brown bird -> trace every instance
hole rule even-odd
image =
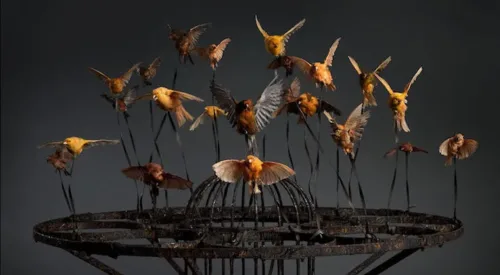
[[[397,150],[407,153],[420,152],[427,153],[429,152],[424,149],[420,148],[413,145],[408,142],[404,143],[402,143],[385,153],[384,157],[389,157],[395,154]]]
[[[187,120],[192,121],[193,117],[189,114],[182,104],[182,101],[187,100],[192,100],[200,102],[203,102],[203,99],[190,94],[179,91],[172,90],[164,87],[158,87],[150,93],[141,96],[136,99],[137,100],[145,99],[154,100],[158,107],[163,110],[169,112],[175,113],[177,122],[180,128]]]
[[[300,114],[299,107],[305,117],[311,117],[314,115],[323,111],[332,112],[337,116],[341,116],[342,112],[337,108],[325,101],[321,100],[314,96],[310,93],[305,93],[299,94],[300,88],[300,83],[298,79],[299,78],[295,78],[290,85],[290,87],[284,91],[283,96],[285,103],[280,107],[276,111],[273,115],[273,118],[281,114],[285,109],[287,113],[299,114],[298,124],[304,123],[304,120]]]
[[[339,44],[341,38],[337,38],[332,45],[329,50],[328,54],[323,62],[315,62],[312,64],[301,58],[293,56],[289,57],[295,65],[299,67],[303,73],[309,76],[316,83],[316,87],[320,86],[325,86],[332,91],[336,90],[336,87],[333,82],[333,78],[329,69],[332,65],[333,59],[334,54]]]
[[[278,76],[276,73],[274,78],[267,86],[262,93],[260,97],[254,105],[251,99],[248,99],[237,102],[230,93],[231,92],[214,82],[211,86],[211,91],[220,108],[227,112],[227,116],[233,128],[236,126],[237,132],[248,137],[248,148],[251,150],[256,149],[255,134],[265,128],[270,122],[273,114],[279,106],[281,100],[282,90],[282,80],[278,80]]]
[[[186,31],[178,29],[172,29],[169,24],[168,27],[170,30],[169,39],[175,42],[175,47],[179,54],[179,61],[184,64],[186,63],[186,57],[188,57],[191,63],[194,64],[190,52],[195,48],[200,36],[211,26],[211,23],[204,23],[193,27],[186,32]]]
[[[55,152],[47,157],[46,161],[54,167],[56,172],[60,171],[64,172],[65,175],[69,176],[70,174],[68,170],[67,169],[67,164],[73,159],[73,155],[64,147],[60,148],[57,148]]]
[[[131,116],[127,112],[131,105],[135,100],[136,96],[136,92],[139,87],[139,85],[137,85],[127,91],[123,97],[115,98],[112,97],[106,94],[101,94],[101,98],[102,96],[106,101],[110,103],[115,111],[124,113],[125,117],[127,117]]]
[[[190,128],[190,131],[194,131],[199,125],[203,124],[206,117],[208,117],[212,119],[213,120],[217,117],[221,115],[227,116],[227,112],[216,106],[205,106],[204,111],[201,115],[197,117],[193,123]]]
[[[439,148],[440,155],[446,156],[445,166],[452,165],[453,157],[461,160],[469,157],[474,154],[478,147],[478,141],[471,139],[465,139],[462,133],[458,133],[453,136],[449,138],[442,142]]]
[[[420,67],[415,74],[408,84],[407,84],[402,92],[397,92],[392,89],[387,82],[376,73],[374,74],[383,85],[389,93],[389,97],[388,104],[394,114],[395,127],[397,127],[397,132],[402,130],[405,132],[409,132],[410,130],[408,126],[405,118],[407,109],[407,99],[408,93],[412,85],[416,80],[419,75],[422,71],[422,67]]]
[[[217,177],[221,180],[228,183],[237,183],[242,178],[249,187],[249,194],[260,194],[261,192],[258,185],[271,185],[295,175],[295,172],[289,167],[280,163],[268,161],[262,161],[257,157],[253,155],[248,155],[246,159],[240,160],[231,159],[222,161],[215,163],[212,167]]]
[[[323,112],[329,121],[332,129],[331,135],[334,141],[339,147],[343,149],[344,153],[350,155],[353,160],[354,158],[354,144],[361,139],[366,125],[370,116],[370,112],[368,111],[362,112],[362,103],[354,109],[348,117],[345,123],[341,124],[337,123],[332,115],[326,111]]]
[[[292,59],[288,56],[279,56],[279,57],[273,60],[266,68],[275,70],[282,66],[285,70],[285,76],[287,77],[293,74],[293,68],[295,64],[294,64]]]
[[[348,56],[349,60],[359,76],[359,81],[363,94],[363,101],[364,107],[369,106],[377,106],[375,98],[373,94],[374,90],[377,85],[376,78],[374,74],[380,74],[387,66],[391,60],[390,56],[381,63],[378,66],[373,72],[366,72],[362,71],[360,67],[353,57]]]
[[[217,45],[215,44],[208,45],[210,46],[204,48],[200,47],[195,48],[195,52],[201,57],[209,60],[211,68],[215,70],[223,56],[223,54],[227,46],[231,41],[230,37],[223,40]]]
[[[157,188],[168,189],[178,189],[182,190],[192,188],[192,182],[172,174],[165,172],[161,165],[154,163],[148,163],[141,166],[132,166],[122,169],[122,173],[127,177],[136,180],[140,181],[146,184]]]
[[[144,85],[150,86],[152,85],[151,80],[156,76],[157,70],[161,63],[161,61],[160,57],[156,57],[153,61],[148,67],[140,66],[137,68],[137,72],[141,77],[143,81]]]
[[[91,67],[87,68],[94,74],[107,85],[111,94],[111,95],[116,96],[120,95],[123,91],[126,86],[129,82],[132,76],[133,72],[135,72],[141,63],[137,63],[131,67],[127,72],[120,76],[115,78],[111,78],[109,77],[105,74]]]

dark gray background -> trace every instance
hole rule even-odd
[[[99,96],[107,88],[86,69],[92,66],[114,77],[128,69],[130,60],[148,62],[161,53],[164,61],[155,80],[155,85],[170,85],[173,70],[178,64],[172,42],[167,39],[166,23],[185,29],[202,22],[212,22],[214,26],[201,37],[199,45],[218,42],[227,37],[233,40],[227,48],[218,72],[219,81],[233,91],[237,99],[256,98],[272,78],[272,71],[264,69],[271,57],[264,49],[262,37],[255,26],[254,17],[256,12],[264,28],[271,33],[283,33],[302,18],[308,19],[303,28],[293,35],[288,45],[288,52],[311,61],[323,60],[332,42],[338,37],[342,37],[332,68],[338,90],[327,97],[347,114],[360,102],[361,96],[355,72],[346,57],[351,54],[365,69],[373,69],[390,54],[393,60],[382,75],[396,89],[402,89],[419,67],[423,66],[423,72],[410,91],[407,118],[411,133],[400,137],[431,151],[429,155],[414,155],[411,159],[412,196],[418,211],[444,215],[452,215],[452,168],[443,167],[444,159],[436,152],[441,141],[458,131],[479,141],[480,149],[471,159],[459,163],[459,216],[467,226],[463,237],[442,247],[419,252],[392,269],[386,274],[498,274],[496,247],[498,243],[497,221],[487,222],[498,210],[494,208],[499,188],[493,173],[496,135],[490,134],[496,117],[498,72],[498,3],[489,1],[315,1],[147,1],[3,1],[2,6],[1,157],[2,169],[1,246],[2,274],[100,274],[97,270],[61,250],[33,242],[32,226],[39,222],[68,214],[55,173],[44,161],[50,150],[37,150],[36,145],[74,135],[89,138],[120,138],[113,111]],[[127,165],[120,146],[92,148],[79,158],[73,181],[77,212],[94,212],[134,208],[135,187],[119,171]],[[394,162],[381,157],[393,144],[391,113],[387,106],[387,92],[380,86],[375,93],[380,107],[374,109],[365,134],[358,164],[362,174],[369,208],[385,207]],[[198,183],[208,176],[214,159],[209,125],[203,125],[195,132],[189,132],[186,125],[181,131],[193,180]],[[207,63],[195,58],[196,66],[182,66],[179,70],[178,89],[200,96],[210,102],[208,87],[211,71]],[[152,147],[146,101],[131,109],[133,130],[139,143],[140,158],[145,161]],[[268,158],[288,163],[284,141],[285,118],[274,120],[266,131],[268,135]],[[113,265],[127,274],[146,274],[159,273],[170,267],[160,260],[121,258]],[[184,176],[180,154],[170,129],[166,128],[161,139],[167,171]],[[366,256],[318,259],[318,274],[345,273]],[[244,149],[243,138],[223,122],[223,158],[242,158]],[[320,202],[326,205],[336,205],[332,171],[324,169],[321,175]],[[302,129],[292,125],[295,159],[305,156],[301,145]],[[404,184],[401,180],[396,189],[395,207],[404,207]],[[322,138],[326,151],[335,152],[325,125]],[[203,104],[190,102],[185,106],[195,117],[201,112]],[[307,162],[301,161],[297,171],[302,182],[307,180]],[[298,73],[304,91],[318,92],[304,76]],[[183,205],[189,196],[186,192],[171,198],[174,204]],[[347,174],[347,162],[344,156],[342,173]]]

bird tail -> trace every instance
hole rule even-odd
[[[398,131],[404,130],[402,131],[406,132],[410,132],[410,130],[408,126],[404,115],[396,115],[395,122],[396,120],[396,124]]]
[[[445,166],[450,166],[452,163],[453,157],[450,155],[449,155],[446,157]]]
[[[365,92],[365,100],[364,105],[367,106],[372,106],[376,107],[377,105],[376,99],[375,98],[373,94],[374,93]]]
[[[179,129],[187,120],[192,121],[193,119],[193,118],[187,111],[184,107],[183,105],[180,105],[174,109]]]
[[[248,150],[247,154],[250,155],[258,156],[258,148],[257,141],[255,137],[255,135],[248,135],[247,140],[247,146]]]
[[[258,184],[254,182],[250,182],[248,183],[249,193],[251,195],[253,193],[257,194],[256,195],[261,193],[261,189],[260,191]]]
[[[336,86],[333,82],[329,84],[327,85],[326,85],[328,89],[332,90],[330,91],[335,91],[336,90]]]

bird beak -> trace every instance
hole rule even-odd
[[[67,145],[67,142],[65,141],[64,140],[63,145]]]
[[[405,105],[406,104],[409,102],[405,99],[404,103],[405,101]]]
[[[156,100],[158,99],[157,95],[153,95],[152,99],[153,97],[153,100],[157,101]]]

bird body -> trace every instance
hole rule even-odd
[[[469,157],[474,154],[478,147],[478,141],[471,139],[465,139],[463,134],[457,132],[457,134],[449,138],[442,142],[439,148],[440,155],[446,156],[445,166],[451,165],[453,158],[456,158],[461,160]]]
[[[115,111],[125,113],[126,118],[130,116],[127,112],[132,103],[135,101],[136,96],[136,92],[139,87],[139,85],[137,85],[127,91],[123,97],[118,97],[114,98],[106,94],[101,94],[101,95],[104,99],[110,103]]]
[[[197,117],[193,123],[190,128],[190,132],[196,129],[200,124],[203,124],[205,117],[208,117],[214,120],[219,116],[223,115],[227,115],[227,112],[216,106],[205,106],[204,111],[201,115]]]
[[[383,61],[373,72],[366,72],[362,71],[360,67],[353,57],[348,56],[349,60],[359,76],[359,83],[362,89],[363,95],[363,102],[364,106],[377,106],[375,98],[373,94],[374,90],[377,85],[377,79],[374,74],[378,74],[382,72],[387,66],[391,60],[390,56]]]
[[[144,84],[149,86],[152,85],[151,81],[154,76],[155,78],[157,71],[157,70],[161,63],[161,61],[160,57],[156,57],[151,64],[147,67],[142,66],[138,67],[137,71],[141,77],[143,81]]]
[[[172,174],[165,172],[162,166],[156,163],[148,163],[141,166],[132,166],[122,169],[122,173],[129,178],[141,181],[146,184],[153,186],[157,188],[168,189],[178,189],[182,190],[187,189],[192,187],[192,182]]]
[[[275,57],[279,57],[285,55],[286,51],[286,45],[291,35],[300,29],[305,23],[305,18],[300,21],[284,34],[282,35],[269,35],[262,27],[256,15],[255,19],[257,27],[261,33],[264,39],[264,43],[266,51]]]
[[[407,99],[408,93],[412,85],[416,80],[422,71],[422,67],[420,67],[415,74],[411,80],[407,84],[402,92],[394,91],[387,82],[376,73],[374,74],[383,85],[389,93],[388,106],[392,110],[395,123],[398,131],[411,132],[408,126],[405,118],[407,109]]]
[[[134,71],[137,71],[138,68],[141,63],[136,63],[125,73],[119,77],[113,78],[108,77],[107,75],[93,68],[89,67],[88,69],[93,73],[101,80],[106,84],[112,96],[119,96],[123,91],[129,82]]]
[[[266,68],[275,70],[282,66],[285,70],[285,76],[287,77],[293,74],[293,70],[294,64],[292,60],[289,56],[280,56],[272,61]]]
[[[73,155],[65,148],[58,148],[55,152],[47,157],[46,161],[53,166],[56,170],[57,171],[63,171],[65,175],[69,175],[69,173],[66,168],[69,161],[73,160]]]
[[[391,156],[395,154],[397,150],[407,153],[419,152],[428,153],[426,150],[419,147],[417,147],[408,142],[404,143],[402,143],[388,151],[384,156],[385,157]]]
[[[67,138],[63,141],[51,142],[39,146],[39,148],[50,147],[54,147],[58,148],[65,147],[73,156],[75,158],[82,153],[84,149],[100,145],[113,145],[121,143],[119,140],[111,140],[103,139],[93,140],[89,140],[79,137],[72,136]]]
[[[215,70],[223,56],[223,54],[227,46],[231,40],[230,38],[227,38],[223,40],[217,45],[216,44],[212,44],[205,48],[196,48],[196,50],[197,54],[201,57],[209,60],[211,68]]]
[[[285,165],[280,163],[268,161],[262,161],[257,157],[253,155],[248,155],[244,160],[235,160],[233,159],[220,161],[212,166],[215,173],[218,178],[225,182],[232,183],[236,183],[243,177],[244,182],[248,184],[250,193],[260,194],[261,192],[258,186],[261,185],[271,185],[294,175],[295,173],[292,169]]]

